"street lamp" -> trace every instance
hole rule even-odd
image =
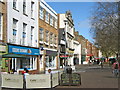
[[[67,26],[66,28],[67,24],[67,20],[64,20],[65,26],[64,30],[65,32],[65,68],[67,65],[66,59],[67,61],[66,57],[67,59],[66,55],[67,49],[67,44],[66,46],[67,42],[67,39],[66,41],[67,37]]]

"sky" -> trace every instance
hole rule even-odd
[[[72,18],[73,18],[76,31],[79,31],[79,34],[82,35],[91,42],[93,42],[92,35],[91,33],[90,35],[90,18],[92,15],[91,11],[93,10],[93,6],[95,5],[95,2],[47,2],[53,9],[54,10],[58,13],[64,13],[69,10],[70,10],[72,14]]]

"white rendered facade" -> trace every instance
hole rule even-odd
[[[74,53],[74,57],[72,65],[81,64],[81,45],[78,41],[74,40],[74,50],[75,48]]]
[[[74,26],[72,18],[71,13],[68,13],[64,14],[60,14],[60,22],[59,20],[60,24],[59,22],[59,28],[63,28],[64,29],[66,34],[65,33],[67,45],[66,46],[66,53],[69,57],[67,59],[67,64],[69,65],[73,65],[73,60],[74,56],[73,55],[74,51],[74,47],[73,43],[74,39]]]
[[[32,48],[33,50],[33,46],[35,48],[38,48],[39,44],[38,46],[38,1],[36,0],[8,0],[7,3],[7,43],[12,44],[15,46],[20,46],[22,48]],[[31,55],[25,55],[28,57],[23,59],[19,58],[14,58],[14,57],[10,60],[12,60],[11,64],[12,63],[10,67],[15,69],[16,70],[18,70],[22,68],[22,69],[26,67],[30,68],[31,69],[37,69],[37,56],[33,55],[29,56]],[[32,52],[27,52],[30,53]]]
[[[23,0],[18,1],[16,5],[16,10],[13,6],[13,0],[9,1],[11,2],[8,1],[7,6],[7,19],[8,17],[7,22],[8,24],[7,25],[8,29],[7,27],[7,42],[13,44],[21,45],[25,46],[38,47],[38,4],[37,0],[26,0],[26,13],[23,13]],[[16,33],[16,40],[14,43],[13,38],[14,38],[13,35],[13,19],[17,20],[16,29],[17,30]],[[23,45],[23,24],[26,24],[26,29],[25,31],[26,35],[25,39],[25,43]],[[31,2],[35,3],[34,4],[33,9],[34,16],[32,18],[31,13]],[[31,26],[33,29],[32,33],[33,35],[33,40],[31,40]]]

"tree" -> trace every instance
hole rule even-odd
[[[118,23],[118,3],[116,2],[97,2],[95,7],[93,11],[91,22],[91,32],[93,36],[94,40],[95,38],[95,43],[99,48],[102,52],[104,56],[108,57],[112,55],[117,55],[118,51],[118,28],[119,30]]]

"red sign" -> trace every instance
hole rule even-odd
[[[62,55],[59,57],[70,57],[67,55]]]

